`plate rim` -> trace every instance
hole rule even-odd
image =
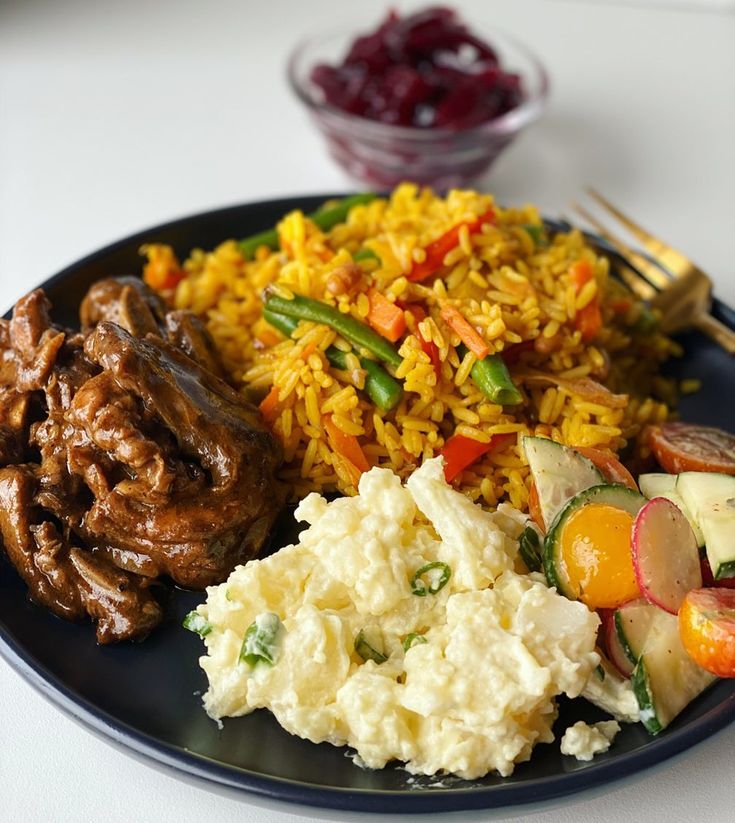
[[[208,788],[234,789],[244,799],[251,795],[306,807],[342,811],[406,814],[507,809],[554,801],[584,791],[612,785],[628,777],[639,775],[673,757],[688,751],[726,728],[735,721],[735,684],[727,697],[696,720],[694,726],[671,730],[637,749],[596,761],[575,770],[514,783],[497,783],[492,785],[442,788],[424,787],[420,790],[398,790],[325,786],[260,773],[214,760],[155,738],[116,718],[78,694],[19,643],[0,619],[0,657],[43,697],[86,730],[97,735],[129,756],[140,755],[148,766],[162,766],[173,771],[178,778],[196,777]],[[252,210],[310,208],[325,200],[346,195],[329,193],[296,195],[244,202],[184,215],[135,232],[93,251],[46,279],[35,288],[55,287],[79,269],[134,243],[139,243],[155,234],[191,222],[210,220],[247,208]],[[560,227],[564,221],[544,218],[548,224]]]

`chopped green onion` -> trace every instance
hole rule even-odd
[[[204,617],[194,610],[188,613],[185,617],[181,625],[186,629],[197,634],[203,638],[211,633],[213,627]]]
[[[358,262],[365,260],[376,260],[380,263],[380,258],[372,249],[366,248],[362,248],[356,252],[353,256],[353,261]]]
[[[282,624],[278,616],[273,613],[264,613],[257,616],[255,620],[248,628],[245,634],[239,657],[240,661],[246,662],[249,666],[253,667],[261,661],[273,666],[277,650],[277,643]]]
[[[541,247],[548,245],[545,228],[543,225],[529,224],[525,224],[520,227],[527,232],[536,246]]]
[[[533,527],[529,525],[524,530],[519,539],[519,551],[524,562],[531,572],[537,572],[541,570],[542,566],[542,558],[540,538],[537,532]]]
[[[368,642],[364,634],[364,630],[360,630],[355,640],[354,647],[358,655],[365,661],[371,660],[378,664],[380,664],[388,660],[388,657]]]
[[[291,299],[286,299],[276,295],[270,295],[265,305],[265,310],[298,319],[302,319],[329,326],[359,349],[365,349],[382,361],[394,366],[399,366],[402,362],[402,358],[391,344],[366,325],[348,314],[344,314],[331,305],[297,294]]]
[[[598,665],[595,670],[595,672],[597,676],[601,682],[604,682],[605,678],[605,673],[604,668],[600,665]]]
[[[323,207],[307,216],[323,231],[328,231],[339,223],[345,222],[351,208],[357,205],[368,203],[375,199],[377,195],[370,193],[364,193],[345,198],[328,207]],[[240,241],[239,245],[243,257],[248,260],[253,258],[258,248],[262,246],[275,250],[279,248],[279,239],[277,230],[272,228],[251,236]]]
[[[631,328],[637,333],[644,335],[650,334],[658,328],[659,324],[659,320],[655,313],[645,305],[642,305],[640,313],[633,324]]]
[[[423,634],[417,633],[410,633],[403,642],[403,647],[404,651],[408,651],[412,646],[416,645],[425,644],[428,642],[426,638]]]
[[[418,569],[412,578],[410,582],[411,589],[413,594],[422,597],[428,594],[435,595],[446,585],[451,576],[451,569],[448,564],[440,561],[435,561],[427,564]],[[426,574],[436,569],[441,570],[441,574],[437,576],[436,574],[428,576],[428,586],[421,578]]]

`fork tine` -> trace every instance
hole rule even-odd
[[[639,271],[635,270],[629,266],[620,269],[621,277],[632,291],[643,300],[651,301],[659,294],[650,283],[654,282],[662,288],[667,284],[668,278],[651,263],[638,253],[629,248],[626,244],[617,237],[609,232],[588,210],[576,203],[572,203],[572,208],[580,214],[598,233],[602,237],[628,261],[632,262]],[[652,272],[644,271],[651,268]]]
[[[671,272],[676,277],[681,277],[695,266],[684,254],[660,240],[634,221],[592,187],[586,189],[589,196],[595,200],[597,204],[617,220],[638,240],[644,245],[656,260]]]

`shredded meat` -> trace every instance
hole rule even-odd
[[[201,588],[221,582],[237,564],[255,556],[264,544],[285,495],[274,477],[282,455],[278,444],[253,407],[225,381],[213,344],[200,320],[185,312],[166,312],[164,303],[136,278],[105,279],[92,287],[80,306],[81,334],[52,325],[47,297],[39,289],[18,302],[11,321],[0,321],[0,532],[6,553],[28,586],[31,599],[67,619],[93,619],[99,643],[144,638],[162,618],[163,612],[150,587],[162,574],[183,586]]]

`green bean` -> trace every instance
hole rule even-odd
[[[522,396],[512,380],[504,362],[499,354],[491,354],[481,360],[477,360],[473,366],[470,373],[473,380],[480,390],[494,403],[501,405],[516,405],[522,402]]]
[[[386,371],[380,364],[366,358],[359,358],[361,367],[366,371],[365,391],[375,405],[383,411],[388,411],[395,407],[401,399],[403,392],[401,384]],[[276,313],[266,308],[263,312],[263,316],[268,323],[288,337],[292,335],[297,326],[299,321],[295,318]],[[331,365],[338,369],[343,370],[347,368],[346,358],[347,354],[334,346],[330,346],[325,353]]]
[[[291,317],[274,312],[266,307],[263,310],[263,318],[272,326],[286,336],[290,338],[297,327],[299,322],[297,318]]]
[[[261,661],[273,666],[276,655],[278,638],[283,624],[275,613],[264,613],[258,615],[255,620],[248,628],[245,634],[240,653],[239,659],[252,667]]]
[[[325,303],[298,295],[288,299],[273,295],[267,299],[265,310],[326,325],[333,329],[359,349],[365,349],[381,360],[396,367],[401,364],[402,358],[391,344],[367,326],[352,317]]]
[[[345,221],[349,212],[352,207],[370,202],[377,197],[373,193],[362,193],[339,200],[334,206],[319,209],[307,216],[323,231],[328,231],[337,224]],[[279,249],[279,239],[277,230],[272,228],[253,235],[240,241],[239,245],[242,255],[248,260],[253,258],[258,248],[265,246],[273,250]]]
[[[335,204],[326,208],[323,207],[309,215],[310,219],[323,231],[328,231],[336,225],[340,223],[345,222],[349,212],[354,206],[366,204],[376,199],[377,195],[373,193],[361,193],[344,198]]]
[[[401,383],[394,378],[379,364],[369,359],[360,357],[359,361],[361,366],[366,372],[365,391],[376,406],[383,411],[389,411],[397,405],[403,394]],[[343,370],[347,368],[346,353],[332,346],[327,349],[326,354],[329,361],[335,368]]]

